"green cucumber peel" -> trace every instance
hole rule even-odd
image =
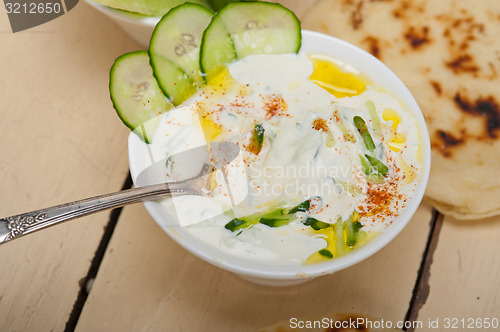
[[[359,157],[360,157],[361,165],[363,173],[367,175],[369,182],[374,183],[379,183],[383,182],[384,177],[388,174],[389,170],[387,166],[377,159],[366,154],[364,156],[360,154]]]
[[[346,245],[351,247],[355,245],[357,240],[356,232],[355,231],[353,226],[353,222],[351,218],[350,218],[345,222],[344,226],[346,231],[346,240],[345,238]]]
[[[353,227],[355,232],[357,232],[364,226],[358,221],[354,221],[353,223]]]
[[[291,215],[283,215],[285,216],[271,218],[267,217],[261,218],[258,223],[264,224],[270,227],[279,227],[284,226],[288,224],[295,219],[296,219],[295,216]]]
[[[223,8],[228,4],[233,2],[248,1],[250,0],[208,0],[208,2],[214,11],[216,11],[216,12]]]
[[[203,34],[213,16],[212,11],[201,5],[187,2],[172,9],[158,22],[153,32],[148,50],[154,74],[162,91],[170,98],[175,105],[179,105],[197,91],[198,88],[204,84],[204,80],[201,75],[199,58],[200,54],[200,46]]]
[[[200,48],[200,69],[203,73],[206,81],[209,81],[212,76],[214,76],[228,64],[232,62],[238,58],[236,52],[233,40],[228,30],[218,15],[214,16],[206,30],[204,31]]]
[[[147,51],[137,51],[124,54],[118,57],[115,61],[110,70],[109,86],[110,96],[113,106],[122,122],[145,142],[149,143],[158,123],[155,119],[161,114],[166,112],[173,107],[172,103],[165,97],[153,75],[152,69],[149,63],[149,57]]]
[[[204,74],[210,76],[233,61],[254,54],[272,54],[297,53],[301,45],[301,31],[300,22],[293,12],[279,4],[266,2],[250,1],[243,2],[231,2],[222,8],[211,21],[203,35],[200,51],[200,67]]]
[[[365,146],[368,151],[372,153],[375,151],[375,145],[364,120],[359,116],[355,116],[353,119],[355,125],[363,140]]]
[[[295,213],[307,211],[310,207],[310,201],[307,200],[290,209],[280,207],[258,212],[242,217],[234,218],[225,225],[225,228],[233,232],[239,229],[245,229],[251,227],[257,223],[261,223],[271,227],[280,227],[285,225],[296,219]]]
[[[305,212],[310,209],[310,200],[306,200],[286,212],[289,214],[291,214],[299,212]]]
[[[310,217],[305,220],[304,225],[309,226],[315,230],[318,230],[326,228],[330,226],[330,224],[316,219],[311,217]]]
[[[248,225],[246,221],[241,219],[235,218],[233,219],[225,225],[225,228],[233,232],[240,229],[248,227]]]
[[[373,173],[373,170],[371,165],[369,162],[363,155],[359,154],[360,159],[361,163],[362,170],[364,174],[369,175]]]
[[[376,172],[385,177],[387,175],[389,171],[388,167],[379,160],[378,159],[371,156],[365,154],[365,156],[370,164]]]
[[[352,215],[344,222],[344,227],[346,235],[345,238],[345,244],[350,247],[353,247],[358,241],[358,236],[360,229],[364,226],[357,220],[359,217],[359,213],[355,210]]]
[[[318,251],[319,254],[328,258],[331,259],[333,258],[333,255],[330,250],[326,249],[322,249]]]
[[[264,139],[265,131],[262,125],[260,124],[256,124],[253,130],[252,138],[248,147],[249,151],[257,155],[259,154],[262,148]]]

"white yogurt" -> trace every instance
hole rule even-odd
[[[179,107],[164,114],[150,147],[157,160],[184,150],[206,144],[207,138],[203,131],[199,116],[205,114],[219,129],[218,136],[208,138],[218,141],[233,141],[241,147],[240,159],[226,167],[229,190],[220,172],[216,182],[221,186],[209,198],[185,196],[167,200],[161,203],[170,212],[176,212],[180,225],[202,241],[241,258],[276,264],[301,264],[311,255],[326,246],[326,237],[313,231],[298,219],[284,226],[276,228],[258,224],[239,232],[232,232],[223,227],[234,217],[241,217],[266,208],[286,204],[294,206],[312,197],[321,196],[322,208],[308,212],[310,216],[327,223],[334,223],[340,218],[345,221],[355,210],[364,211],[361,222],[366,233],[381,232],[397,216],[405,201],[410,198],[419,180],[418,176],[413,178],[404,173],[401,160],[413,167],[413,172],[419,173],[419,129],[413,116],[398,99],[376,86],[368,85],[363,93],[353,97],[337,98],[308,79],[313,71],[312,61],[304,54],[249,56],[230,65],[229,74],[236,81],[219,89],[209,88],[202,90]],[[357,114],[366,121],[378,152],[377,158],[390,168],[386,182],[391,182],[390,189],[369,185],[362,169],[360,155],[369,154],[352,120]],[[406,141],[401,152],[392,151],[387,144],[392,136],[391,121],[383,121],[385,108],[393,109],[399,116],[398,133],[406,135]],[[247,149],[256,123],[260,123],[266,132],[262,150],[256,155]],[[381,135],[375,135],[371,127],[370,115],[365,103],[372,100],[382,124]],[[384,193],[391,196],[391,203],[381,212],[374,208]],[[334,115],[335,110],[349,133],[357,142],[352,142],[346,138]],[[313,128],[316,119],[324,119],[330,133]]]

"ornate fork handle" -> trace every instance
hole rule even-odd
[[[203,194],[193,181],[160,184],[130,189],[114,193],[102,195],[65,204],[8,217],[0,220],[0,245],[6,242],[41,229],[66,221],[108,209],[120,207],[128,204],[186,194],[195,195]]]

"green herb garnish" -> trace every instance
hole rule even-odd
[[[385,177],[388,173],[389,170],[387,166],[382,163],[382,162],[375,158],[365,154],[365,156],[368,160],[370,164],[376,172],[380,174]]]
[[[353,119],[354,123],[360,134],[368,151],[372,152],[375,151],[375,145],[370,134],[366,125],[366,123],[361,117],[357,116],[356,115]]]
[[[281,217],[269,218],[261,218],[259,222],[266,225],[270,227],[279,227],[284,226],[291,222],[296,217],[292,215],[285,215]]]
[[[298,211],[304,212],[308,210],[309,210],[310,206],[310,200],[306,200],[288,211],[287,210],[287,214],[290,214],[300,212]]]
[[[318,251],[319,254],[326,257],[330,259],[333,258],[333,254],[327,249],[323,249]]]
[[[314,218],[309,217],[309,219],[308,217],[304,223],[303,221],[304,225],[312,227],[314,230],[318,230],[326,228],[330,226],[330,224],[325,222],[323,222]]]
[[[358,238],[358,234],[360,230],[363,226],[357,219],[359,219],[359,213],[355,210],[352,215],[344,222],[344,227],[346,235],[345,237],[345,241],[346,245],[351,247],[354,246],[357,242]]]
[[[262,125],[260,124],[256,124],[253,131],[252,137],[250,143],[248,147],[248,150],[256,155],[258,155],[260,152],[262,148],[263,144],[265,131]]]
[[[225,228],[233,232],[239,229],[248,228],[258,223],[261,223],[271,227],[281,227],[291,222],[296,218],[295,213],[300,211],[303,212],[307,211],[310,207],[310,201],[307,200],[290,209],[280,207],[273,209],[259,212],[242,217],[232,219],[232,220],[225,225]]]
[[[240,229],[245,227],[247,223],[246,222],[245,220],[244,220],[236,218],[233,219],[225,225],[225,228],[233,232]]]

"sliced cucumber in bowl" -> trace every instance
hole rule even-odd
[[[204,32],[200,49],[200,70],[206,75],[208,79],[215,74],[227,64],[237,59],[237,56],[235,46],[230,34],[220,16],[216,15],[212,20],[210,24]]]
[[[210,75],[231,62],[249,55],[260,54],[298,53],[301,45],[301,31],[300,22],[293,12],[279,4],[264,2],[231,2],[218,12],[204,32],[200,52],[200,67],[205,74]]]
[[[199,63],[199,52],[202,36],[204,31],[212,19],[213,12],[201,5],[190,3],[185,3],[169,11],[158,23],[151,38],[149,49],[149,53],[154,74],[162,90],[175,105],[179,105],[195,92],[203,83]]]
[[[110,81],[109,85],[110,95],[113,105],[118,115],[124,124],[132,130],[147,143],[150,143],[151,129],[147,130],[143,125],[149,120],[167,111],[173,107],[172,103],[166,98],[160,89],[153,75],[153,71],[149,64],[149,57],[147,51],[138,51],[124,54],[116,59],[110,71]]]
[[[294,53],[299,51],[301,44],[301,35],[300,22],[292,11],[276,3],[249,1],[247,2],[231,2],[220,10],[215,16],[213,12],[202,5],[191,3],[185,3],[169,11],[158,23],[151,38],[149,50],[128,53],[117,58],[110,71],[110,93],[114,107],[124,124],[137,133],[146,143],[150,142],[156,121],[149,121],[172,107],[179,105],[198,91],[212,76],[232,62],[248,55]]]

